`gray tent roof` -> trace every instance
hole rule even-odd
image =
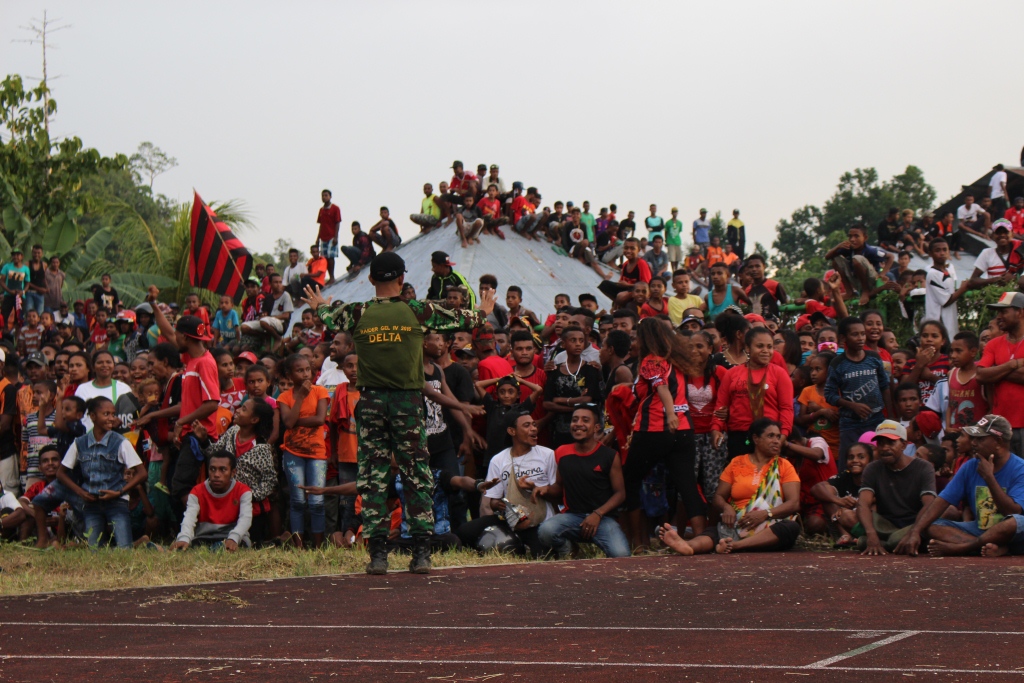
[[[433,251],[445,251],[455,264],[454,269],[463,275],[472,287],[478,288],[480,275],[493,274],[498,280],[498,303],[504,304],[505,289],[512,284],[522,288],[524,305],[542,317],[554,311],[554,296],[559,293],[568,293],[576,305],[580,293],[596,294],[603,307],[611,303],[597,289],[601,279],[593,269],[576,260],[555,252],[550,243],[528,240],[506,229],[506,240],[488,235],[481,235],[481,243],[463,249],[453,226],[414,236],[395,250],[406,261],[406,281],[415,287],[418,298],[425,298],[431,276],[430,256]],[[350,280],[339,280],[325,289],[326,295],[345,302],[368,300],[374,296],[374,287],[368,280],[369,268],[364,268]],[[293,314],[292,323],[300,319],[303,306]],[[344,272],[345,258],[338,259],[338,269]]]

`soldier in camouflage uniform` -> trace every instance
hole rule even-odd
[[[415,573],[428,573],[430,569],[430,538],[433,528],[431,491],[433,486],[427,449],[422,391],[425,383],[423,363],[423,338],[425,328],[440,331],[468,330],[483,325],[494,306],[493,290],[480,301],[480,310],[448,310],[429,302],[400,299],[406,269],[403,259],[393,251],[375,256],[370,265],[370,280],[376,288],[376,298],[366,302],[332,304],[321,296],[320,291],[307,287],[305,301],[331,331],[345,330],[352,334],[359,359],[358,383],[361,394],[356,410],[358,437],[358,489],[363,499],[363,534],[368,538],[371,560],[366,569],[369,574],[384,574],[387,570],[387,541],[389,521],[386,499],[392,454],[397,464],[405,491],[406,515],[413,539],[413,555],[409,570]]]

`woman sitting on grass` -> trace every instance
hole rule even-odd
[[[676,530],[667,524],[659,528],[659,536],[667,546],[684,555],[749,551],[786,550],[792,547],[800,533],[800,524],[791,518],[800,510],[800,480],[792,464],[780,457],[783,439],[779,423],[768,418],[759,418],[751,424],[750,433],[753,443],[753,452],[733,459],[723,472],[711,507],[720,511],[720,523],[688,541],[681,538]]]

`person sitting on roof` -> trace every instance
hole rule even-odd
[[[440,223],[442,215],[442,210],[441,201],[437,196],[433,194],[433,186],[429,183],[424,183],[423,190],[425,196],[421,203],[421,213],[410,214],[410,221],[420,226],[422,232],[428,232],[437,227]]]
[[[840,275],[846,292],[860,294],[860,306],[866,306],[874,295],[886,286],[887,281],[880,287],[876,287],[876,282],[879,277],[886,279],[895,257],[883,249],[866,244],[867,230],[861,223],[850,227],[847,232],[848,238],[825,254],[826,261],[831,261],[832,265]]]
[[[401,244],[402,240],[398,232],[396,224],[390,219],[388,208],[382,206],[379,213],[381,220],[371,227],[369,233],[369,237],[382,248],[382,253],[392,251]]]

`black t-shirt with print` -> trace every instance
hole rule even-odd
[[[602,405],[601,371],[593,366],[581,362],[578,374],[574,377],[559,370],[555,371],[548,375],[544,393],[544,400],[550,402],[559,397],[570,398],[576,398],[587,394],[593,403]],[[572,443],[572,439],[570,431],[572,412],[558,412],[553,414],[551,425],[552,444],[556,446]]]

